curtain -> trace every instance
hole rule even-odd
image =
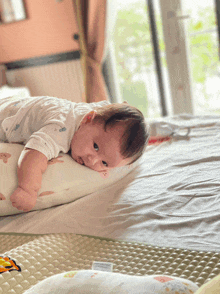
[[[109,36],[109,28],[112,27],[112,22],[109,26],[109,20],[107,20],[107,15],[111,16],[107,12],[109,5],[108,0],[76,0],[76,8],[79,28],[80,38],[80,43],[82,58],[84,74],[85,84],[85,95],[84,100],[87,102],[96,102],[104,100],[108,100],[108,95],[104,80],[102,73],[102,64],[106,50],[107,44],[107,39]]]

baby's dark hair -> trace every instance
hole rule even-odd
[[[96,109],[97,114],[94,119],[93,123],[99,122],[104,123],[104,130],[106,131],[108,127],[114,127],[119,124],[124,126],[124,132],[122,136],[122,142],[120,150],[121,155],[125,158],[133,158],[132,163],[138,159],[143,153],[148,141],[149,135],[146,122],[143,115],[140,110],[126,103],[115,103]]]

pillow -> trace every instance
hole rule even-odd
[[[11,96],[21,98],[28,97],[30,96],[30,92],[28,88],[26,87],[11,87],[7,85],[3,85],[5,86],[0,87],[0,98],[10,97]]]
[[[52,276],[40,282],[23,293],[26,294],[34,294],[38,293],[45,294],[69,294],[73,293],[90,294],[108,294],[112,293],[129,294],[136,294],[134,293],[143,294],[193,294],[198,288],[198,286],[189,280],[168,276],[133,276],[116,273],[88,270],[82,270],[80,271],[72,271]]]
[[[60,153],[58,157],[48,162],[48,167],[46,171],[43,175],[42,186],[39,191],[36,206],[31,210],[38,210],[70,202],[110,185],[127,175],[137,164],[137,162],[129,166],[120,167],[111,170],[107,179],[102,179],[99,173],[77,163],[68,154]],[[0,216],[10,215],[14,214],[23,213],[12,206],[10,200],[10,196],[16,188],[18,183],[17,178],[17,165],[18,159],[24,147],[22,144],[0,143]]]

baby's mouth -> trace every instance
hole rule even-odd
[[[78,161],[76,162],[82,165],[85,165],[83,159],[80,157],[78,157],[76,161]]]

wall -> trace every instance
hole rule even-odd
[[[28,19],[14,23],[0,25],[0,34],[1,38],[0,49],[0,64],[5,65],[7,82],[11,86],[15,87],[24,86],[28,87],[32,96],[54,96],[78,102],[82,101],[84,91],[82,70],[80,60],[78,27],[77,22],[74,0],[65,0],[61,1],[53,0],[26,0],[25,5]]]
[[[25,5],[28,19],[22,21],[9,24],[4,24],[0,25],[0,34],[1,38],[0,53],[0,63],[6,63],[19,60],[64,52],[79,50],[79,44],[78,40],[75,40],[73,36],[78,33],[78,28],[73,0],[64,0],[60,2],[56,0],[26,0]]]

